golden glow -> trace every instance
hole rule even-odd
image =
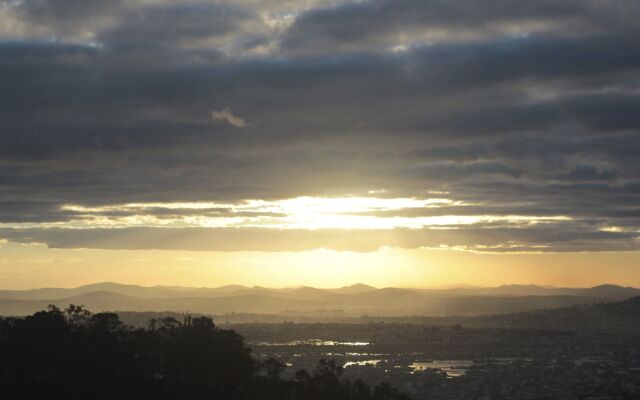
[[[270,201],[262,200],[246,200],[235,203],[195,202],[181,203],[132,203],[94,207],[87,207],[80,205],[64,205],[63,210],[77,213],[77,217],[71,221],[59,224],[47,224],[47,226],[59,226],[75,228],[90,227],[116,228],[137,226],[154,227],[262,228],[310,230],[327,229],[350,229],[389,230],[398,228],[413,229],[462,226],[484,223],[498,223],[505,225],[518,226],[572,220],[566,216],[491,215],[463,215],[409,216],[393,215],[402,211],[448,207],[452,209],[469,204],[445,198],[430,198],[424,199],[408,198],[350,197],[299,197],[288,199]],[[174,213],[154,214],[155,210],[168,210]],[[114,212],[129,214],[124,216],[112,216]]]
[[[202,210],[227,208],[237,212],[244,211],[282,212],[294,213],[299,212],[336,213],[393,210],[398,210],[408,208],[434,207],[446,205],[460,205],[464,203],[442,198],[431,198],[422,200],[414,198],[387,198],[365,197],[317,197],[303,196],[296,198],[272,201],[250,199],[235,203],[195,202],[177,202],[127,203],[119,205],[113,205],[90,207],[70,204],[62,206],[63,210],[88,213],[93,212],[126,211],[158,208],[175,210],[180,209]]]
[[[640,252],[554,253],[543,245],[504,242],[491,246],[478,243],[472,246],[402,249],[381,246],[377,251],[361,252],[325,250],[256,252],[252,251],[229,251],[58,249],[50,249],[43,245],[5,242],[0,242],[0,288],[23,288],[49,286],[76,286],[93,282],[108,281],[146,285],[220,286],[227,284],[259,285],[277,287],[301,285],[336,287],[361,282],[376,286],[424,287],[463,284],[487,286],[511,283],[568,286],[585,286],[610,283],[640,286],[640,274],[636,271],[640,262]],[[233,203],[198,202],[132,203],[92,207],[70,204],[62,208],[74,214],[70,221],[55,223],[2,225],[16,227],[59,227],[69,229],[143,227],[188,227],[261,228],[291,230],[342,229],[389,230],[383,234],[394,235],[393,229],[460,229],[478,224],[488,229],[505,226],[518,228],[537,224],[571,222],[567,216],[495,215],[456,215],[457,208],[471,205],[445,198],[448,194],[443,192],[426,199],[369,197],[301,197],[279,200],[246,200]],[[602,227],[616,232],[618,227]],[[441,215],[429,215],[434,211],[440,211]]]
[[[640,252],[560,253],[536,254],[482,254],[452,250],[382,248],[375,252],[363,253],[318,250],[299,252],[204,252],[153,250],[91,250],[49,249],[42,245],[23,245],[5,243],[0,245],[0,289],[23,289],[37,287],[70,287],[102,281],[112,281],[150,286],[159,285],[207,286],[212,287],[230,284],[257,285],[275,287],[306,285],[321,287],[337,287],[360,282],[379,287],[395,286],[404,287],[432,287],[463,284],[490,286],[513,283],[582,287],[607,283],[640,286],[640,273],[636,270],[640,262]]]

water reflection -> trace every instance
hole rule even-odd
[[[314,339],[305,339],[303,340],[297,340],[286,342],[264,342],[250,343],[250,345],[259,346],[367,346],[371,344],[368,342],[344,342],[328,340]]]
[[[374,359],[370,359],[372,360],[351,361],[346,362],[343,367],[356,366],[364,366],[368,365],[375,366],[384,360]]]
[[[432,360],[434,361],[420,362],[414,362],[408,366],[414,371],[437,370],[441,370],[447,374],[447,377],[456,377],[464,375],[467,369],[474,365],[474,361],[470,360]]]

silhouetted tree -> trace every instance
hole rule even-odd
[[[267,378],[274,380],[279,378],[279,375],[286,369],[286,365],[273,358],[268,358],[259,365],[259,370],[263,371]]]
[[[71,305],[63,311],[52,305],[47,310],[22,318],[0,318],[0,399],[163,399],[204,398],[232,400],[398,400],[407,399],[387,384],[371,390],[363,381],[350,382],[342,378],[342,368],[331,360],[321,360],[313,375],[301,369],[292,381],[282,380],[280,375],[286,366],[273,358],[259,362],[253,358],[242,337],[234,331],[219,329],[210,318],[185,315],[182,323],[172,317],[149,321],[149,329],[135,329],[124,326],[116,313],[101,313],[93,315],[82,306]]]

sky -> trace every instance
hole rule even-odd
[[[637,0],[543,0],[532,2],[505,0],[380,0],[358,1],[289,0],[179,1],[151,0],[0,0],[0,288],[73,286],[105,280],[150,285],[214,286],[232,283],[281,287],[299,285],[332,287],[361,282],[381,286],[497,285],[509,282],[579,287],[607,283],[640,286],[640,13]]]

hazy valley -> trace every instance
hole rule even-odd
[[[588,304],[614,302],[640,295],[640,289],[610,285],[603,285],[590,288],[563,288],[528,285],[506,285],[490,288],[412,289],[400,288],[377,288],[361,284],[332,289],[322,289],[310,287],[281,288],[249,287],[234,285],[212,288],[166,287],[162,286],[150,287],[112,283],[99,283],[75,288],[46,288],[30,290],[0,290],[0,315],[25,315],[44,309],[50,304],[62,307],[72,304],[81,304],[94,311],[183,312],[206,314],[227,314],[232,313],[269,314],[324,318],[356,317],[365,315],[380,316],[435,316],[501,314]]]

